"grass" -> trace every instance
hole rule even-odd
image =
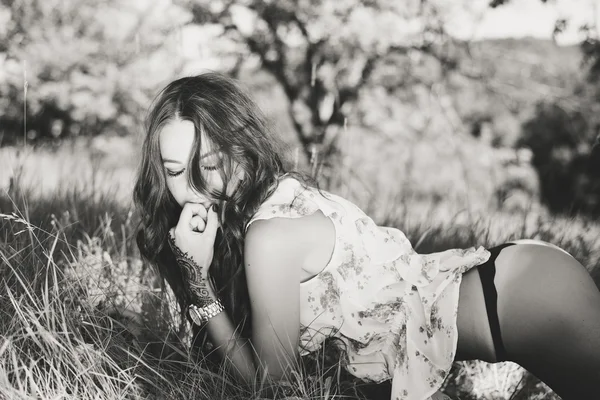
[[[295,381],[287,388],[258,377],[255,387],[245,388],[237,384],[207,356],[189,352],[190,335],[180,324],[170,290],[163,291],[153,271],[141,262],[134,240],[136,217],[124,192],[130,182],[116,188],[113,181],[88,177],[80,180],[84,185],[59,180],[60,184],[42,191],[24,177],[33,170],[58,170],[51,163],[72,162],[68,170],[91,171],[108,169],[100,160],[94,169],[79,168],[77,163],[89,163],[89,157],[84,153],[55,155],[42,169],[36,162],[48,155],[42,150],[31,150],[13,170],[13,184],[0,194],[0,398],[15,399],[62,398],[105,399],[238,399],[272,397],[313,399],[382,397],[390,387],[364,385],[342,369],[337,351],[331,346],[304,359]],[[541,209],[532,209],[517,215],[492,208],[483,213],[466,212],[459,203],[450,204],[411,198],[405,187],[402,194],[392,193],[383,198],[351,197],[381,224],[402,229],[420,253],[476,245],[490,246],[513,238],[538,238],[562,246],[587,266],[598,283],[600,268],[600,225],[583,219],[571,219],[550,216]],[[456,363],[443,389],[455,398],[472,399],[482,397],[500,399],[552,398],[553,394],[544,385],[512,363],[488,364],[474,361]],[[347,187],[333,186],[330,190],[343,194]]]

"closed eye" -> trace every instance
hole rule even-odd
[[[173,171],[167,170],[167,175],[170,177],[176,177],[180,175],[184,172],[185,169],[183,169],[179,171]]]
[[[219,152],[217,152],[213,154],[210,154],[208,158],[212,158],[212,160],[203,165],[199,166],[204,170],[209,171],[214,171],[220,168],[222,164],[222,154]]]

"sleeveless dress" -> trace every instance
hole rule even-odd
[[[416,254],[405,234],[397,229],[378,226],[354,204],[336,195],[304,185],[294,178],[284,175],[273,193],[259,208],[246,227],[256,220],[275,218],[298,218],[320,211],[333,222],[336,233],[334,249],[328,263],[322,271],[312,278],[300,284],[300,315],[301,331],[299,348],[300,356],[317,350],[328,336],[335,336],[343,341],[347,357],[344,367],[354,376],[377,383],[392,378],[392,399],[421,400],[439,396],[438,391],[450,371],[455,356],[457,344],[457,316],[459,289],[463,273],[487,260],[491,254],[484,248],[455,249],[429,254]]]

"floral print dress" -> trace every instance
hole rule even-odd
[[[487,260],[491,254],[483,248],[454,249],[432,254],[417,254],[406,237],[399,229],[378,226],[355,205],[336,195],[305,186],[291,176],[284,176],[271,196],[264,202],[248,224],[260,219],[279,218],[298,218],[320,211],[332,221],[336,232],[335,245],[329,262],[319,274],[300,284],[300,355],[319,349],[326,337],[335,336],[344,343],[347,356],[345,367],[357,377],[376,382],[392,379],[392,399],[422,400],[440,396],[438,391],[448,374],[454,360],[457,346],[457,313],[460,285],[463,273]]]

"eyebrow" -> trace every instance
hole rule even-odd
[[[218,150],[212,150],[200,156],[200,160],[201,160],[218,152]],[[173,163],[184,164],[180,161],[166,158],[163,158],[163,163]]]

